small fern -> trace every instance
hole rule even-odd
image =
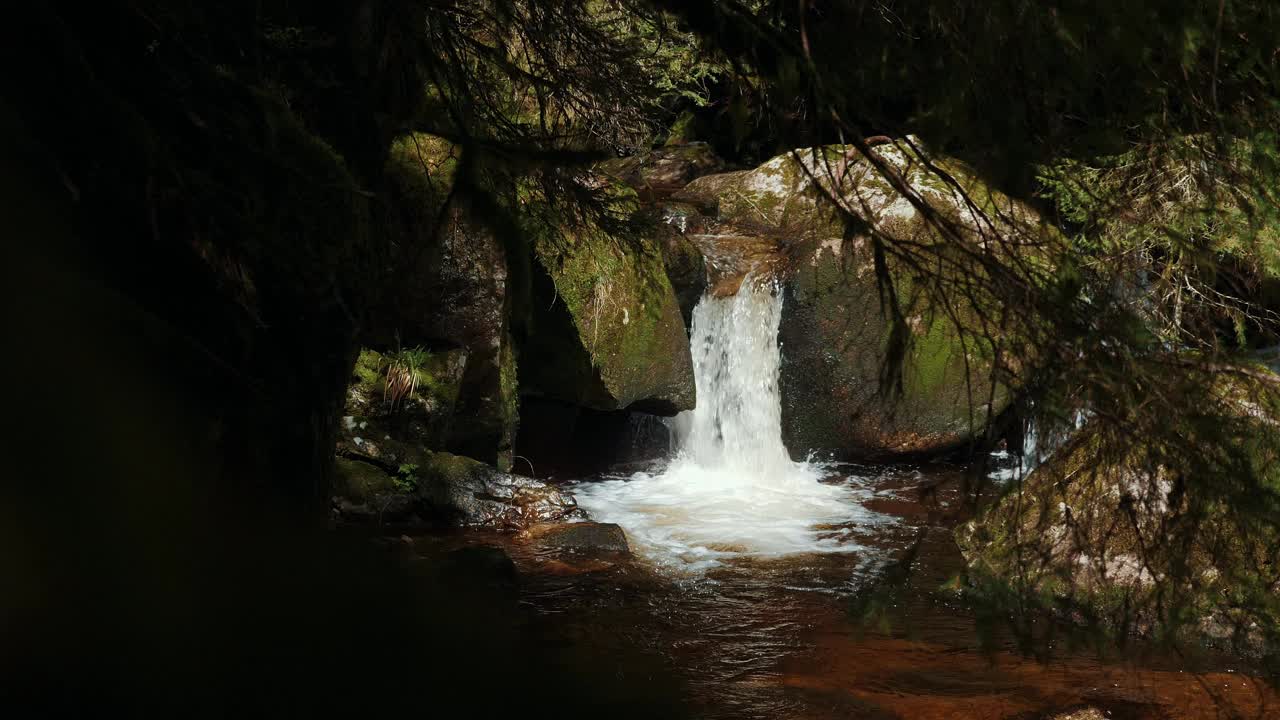
[[[388,355],[385,360],[384,401],[389,401],[392,411],[403,407],[406,401],[416,396],[420,376],[423,372],[431,354],[420,346],[409,349],[402,349]]]

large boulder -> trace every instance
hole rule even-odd
[[[698,206],[711,220],[695,238],[739,270],[713,278],[713,292],[734,293],[745,269],[766,268],[781,279],[785,298],[779,338],[783,349],[781,376],[784,439],[794,456],[816,451],[849,458],[934,454],[962,446],[1009,402],[1008,390],[992,383],[991,360],[979,343],[962,339],[951,312],[967,317],[968,310],[934,307],[904,269],[888,266],[911,334],[903,362],[901,392],[881,391],[892,325],[882,303],[867,233],[849,232],[830,198],[834,196],[885,234],[918,244],[946,243],[912,205],[849,147],[835,146],[781,155],[754,169],[697,178],[672,198]],[[975,215],[962,193],[930,171],[911,150],[892,143],[874,149],[926,201],[968,235],[996,232],[1006,237],[1039,236],[1041,223],[1032,211],[983,185],[960,162],[938,157],[927,158],[954,178],[973,202],[995,219],[989,224]]]
[[[509,329],[509,271],[504,247],[492,231],[473,221],[465,206],[445,206],[456,168],[456,148],[440,138],[420,133],[406,136],[393,144],[386,171],[386,187],[381,197],[383,230],[398,239],[385,261],[390,282],[364,344],[384,351],[421,346],[433,351],[465,350],[465,363],[446,437],[433,446],[509,468],[518,415],[515,379],[515,355]]]
[[[1011,484],[991,506],[955,533],[975,589],[1005,598],[1010,588],[1057,605],[1088,609],[1093,618],[1124,631],[1170,630],[1169,623],[1190,623],[1195,636],[1228,636],[1251,643],[1264,628],[1280,628],[1280,530],[1275,523],[1280,477],[1280,375],[1248,390],[1236,380],[1208,390],[1199,402],[1204,414],[1167,420],[1174,433],[1134,437],[1130,431],[1093,419],[1020,483]]]
[[[887,360],[885,349],[891,327],[882,306],[869,252],[855,241],[806,242],[793,257],[797,258],[784,288],[784,305],[778,338],[784,350],[779,389],[782,397],[784,442],[797,455],[817,451],[844,457],[871,458],[892,455],[929,454],[958,448],[982,431],[986,420],[1006,408],[1010,395],[1004,387],[991,385],[989,357],[977,343],[963,341],[948,316],[918,301],[909,320],[914,338],[903,363],[902,394],[883,393],[879,378]]]
[[[680,306],[666,271],[662,249],[656,239],[645,233],[615,235],[593,222],[553,221],[531,222],[534,258],[531,270],[531,300],[523,319],[519,386],[522,394],[566,402],[598,410],[632,409],[668,415],[694,407],[694,387],[691,356]],[[618,206],[634,210],[635,198],[629,190],[618,189]]]

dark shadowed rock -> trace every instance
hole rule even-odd
[[[521,408],[522,424],[516,447],[516,464],[519,470],[538,477],[578,478],[605,471],[620,464],[650,461],[666,456],[671,450],[669,430],[662,417],[630,410],[600,411],[545,398],[527,397],[522,399]]]
[[[446,436],[432,449],[444,449],[508,468],[517,419],[515,361],[508,321],[509,276],[505,251],[492,231],[472,221],[465,206],[443,207],[456,169],[456,148],[440,138],[420,133],[404,137],[393,145],[386,169],[386,187],[381,199],[380,230],[398,238],[392,256],[386,258],[389,290],[373,316],[375,323],[366,333],[365,344],[383,352],[422,346],[434,351],[463,350],[465,359]]]

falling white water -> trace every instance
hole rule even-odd
[[[598,520],[621,524],[639,552],[659,562],[697,570],[736,557],[860,550],[850,536],[851,525],[867,525],[883,518],[857,504],[858,490],[846,484],[820,484],[821,466],[791,460],[782,442],[778,379],[780,359],[777,336],[783,300],[775,290],[747,280],[737,295],[726,298],[703,297],[693,313],[691,345],[698,402],[695,410],[681,414],[673,423],[679,451],[662,472],[582,484],[576,490],[579,503]]]

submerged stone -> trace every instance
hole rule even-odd
[[[532,528],[528,533],[531,540],[541,547],[587,553],[628,554],[630,549],[625,533],[619,525],[611,523],[579,522]]]

